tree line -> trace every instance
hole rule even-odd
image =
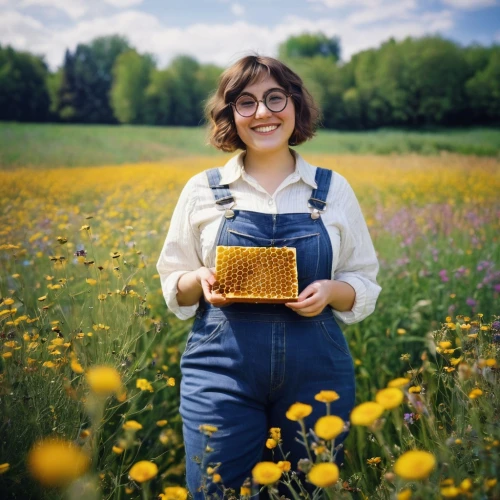
[[[379,47],[356,53],[347,64],[340,61],[340,40],[336,37],[328,37],[321,33],[305,33],[288,39],[279,46],[279,58],[299,73],[316,100],[322,113],[322,126],[335,129],[358,130],[387,126],[459,126],[500,123],[500,45],[488,46],[473,45],[464,47],[438,36],[415,38],[409,37],[400,42],[390,39]],[[0,45],[0,120],[43,122],[48,121],[109,124],[116,123],[195,126],[203,123],[203,106],[208,96],[216,87],[222,68],[212,64],[201,64],[194,58],[183,55],[177,57],[165,68],[159,68],[152,54],[141,54],[122,36],[99,37],[88,44],[79,44],[74,51],[66,50],[62,66],[52,73],[42,57]]]

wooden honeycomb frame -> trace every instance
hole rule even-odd
[[[296,249],[292,247],[252,247],[230,246],[216,246],[216,281],[211,290],[234,302],[267,303],[282,303],[296,301],[298,296],[298,278],[296,258]]]

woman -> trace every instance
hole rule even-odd
[[[311,166],[288,146],[300,144],[313,136],[318,114],[312,99],[298,75],[276,59],[252,55],[242,58],[223,73],[217,90],[207,105],[211,144],[223,151],[244,150],[222,167],[198,174],[189,181],[180,196],[158,264],[165,299],[169,309],[182,320],[197,315],[182,358],[181,411],[186,452],[187,484],[193,495],[203,497],[199,491],[207,464],[221,464],[217,470],[225,486],[239,489],[257,462],[261,461],[270,427],[280,427],[285,452],[295,469],[299,459],[306,457],[305,448],[296,441],[298,425],[286,418],[285,412],[297,401],[313,405],[313,413],[305,420],[308,428],[325,412],[325,405],[313,398],[321,390],[335,390],[341,397],[332,404],[332,412],[347,421],[355,399],[354,370],[349,348],[335,318],[347,324],[362,320],[373,311],[380,289],[376,282],[378,263],[366,225],[354,193],[345,179],[337,173]],[[216,245],[263,246],[287,246],[296,248],[299,284],[299,301],[280,305],[232,303],[212,292]],[[206,450],[206,436],[199,429],[205,423],[218,428],[209,439],[209,455]],[[209,492],[216,491],[217,485],[209,482],[205,485]]]

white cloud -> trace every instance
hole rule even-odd
[[[487,7],[498,5],[497,0],[441,0],[446,4],[453,7],[460,9],[469,10],[474,10],[482,8]]]
[[[372,23],[381,21],[387,19],[409,19],[414,15],[414,11],[416,7],[416,0],[390,0],[383,2],[383,5],[379,5],[375,7],[371,6],[365,6],[365,8],[357,10],[347,18],[348,24],[357,25]]]
[[[73,19],[78,19],[87,13],[88,7],[84,0],[22,0],[19,4],[20,7],[28,7],[32,6],[51,7],[60,10],[64,11],[67,15]]]
[[[239,16],[243,16],[245,13],[245,7],[240,4],[236,3],[233,3],[231,6],[231,11],[234,15]]]
[[[374,25],[364,24],[361,29],[358,22],[337,17],[325,17],[319,21],[296,16],[284,18],[280,24],[273,26],[254,24],[239,20],[229,24],[198,23],[182,28],[166,26],[151,14],[133,10],[122,11],[110,16],[81,20],[74,25],[64,29],[50,30],[36,20],[15,11],[3,12],[0,18],[0,43],[12,45],[17,48],[45,55],[48,63],[54,69],[62,64],[66,47],[73,51],[78,43],[87,43],[99,36],[117,34],[125,35],[139,52],[149,52],[157,56],[160,67],[164,67],[178,54],[188,54],[205,63],[210,62],[225,66],[251,51],[272,56],[277,54],[278,45],[290,36],[305,32],[323,32],[328,36],[340,36],[343,60],[348,60],[353,54],[365,49],[378,46],[390,37],[402,39],[408,36],[416,37],[438,32],[446,33],[453,25],[453,17],[449,11],[413,14],[410,9],[399,17],[391,17]]]
[[[127,8],[138,5],[142,4],[144,0],[104,0],[105,2],[106,3],[111,5],[117,8]]]

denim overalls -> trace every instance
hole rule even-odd
[[[315,317],[303,317],[281,304],[259,304],[237,303],[221,308],[211,306],[202,299],[181,360],[182,379],[180,412],[183,419],[183,429],[186,452],[187,485],[195,498],[204,498],[203,493],[196,493],[201,484],[201,469],[220,462],[219,472],[224,486],[235,488],[236,494],[255,464],[264,459],[273,459],[265,445],[270,427],[280,427],[284,449],[295,470],[299,459],[308,457],[304,446],[296,441],[299,424],[286,418],[285,413],[294,402],[312,404],[313,412],[306,420],[306,429],[312,428],[317,419],[326,414],[326,405],[313,398],[322,390],[335,390],[341,397],[331,405],[331,413],[347,421],[355,399],[354,367],[346,340],[329,307]],[[296,247],[300,291],[315,280],[331,279],[332,259],[332,245],[320,214],[325,209],[332,171],[318,168],[316,172],[317,189],[313,190],[309,202],[313,213],[271,214],[231,209],[234,201],[227,185],[219,185],[220,175],[218,168],[206,171],[217,207],[226,210],[216,239],[217,245],[263,247]],[[219,429],[207,440],[212,451],[209,455],[205,451],[207,439],[199,430],[201,424],[211,424]],[[207,482],[208,493],[217,493],[218,485]],[[277,447],[274,451],[274,461],[285,460]]]

